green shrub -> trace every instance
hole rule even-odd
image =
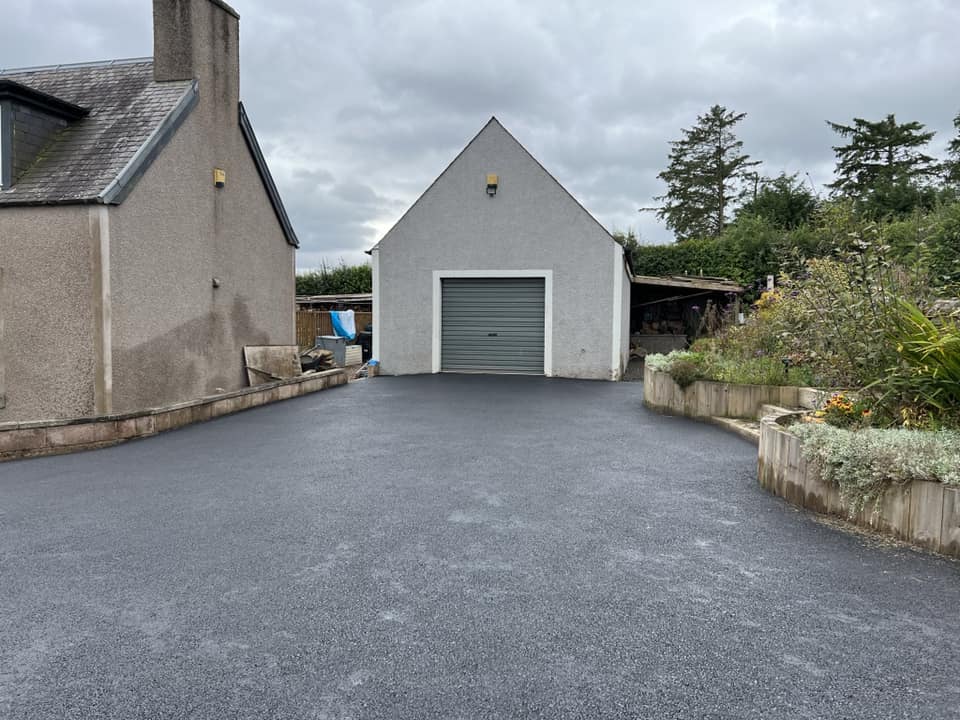
[[[669,354],[649,354],[644,358],[645,366],[653,370],[661,372],[668,372],[673,360],[674,351]]]
[[[372,293],[372,267],[368,264],[349,266],[342,261],[339,265],[331,267],[324,263],[318,269],[298,274],[296,278],[296,295],[305,295]]]
[[[729,358],[721,355],[716,355],[710,358],[707,371],[711,379],[721,382],[736,384],[774,385],[807,387],[814,383],[814,378],[810,369],[803,366],[791,366],[786,370],[780,357],[768,356],[740,359]]]
[[[653,370],[668,373],[681,388],[686,388],[697,380],[704,378],[704,354],[683,350],[675,350],[666,355],[658,354],[648,355],[645,359],[645,364]]]
[[[691,385],[696,381],[703,378],[703,374],[700,367],[693,361],[686,359],[681,359],[674,362],[670,368],[669,373],[673,379],[681,388],[685,389]]]
[[[707,380],[737,384],[793,385],[808,386],[813,378],[806,368],[792,368],[785,374],[783,363],[779,358],[763,357],[743,359],[726,357],[715,350],[712,341],[700,339],[693,350],[673,351],[667,355],[648,355],[645,362],[651,369],[667,373],[684,389],[697,380]]]
[[[868,502],[878,502],[890,485],[922,480],[960,486],[960,432],[952,431],[931,432],[899,429],[875,429],[849,430],[826,424],[798,423],[790,426],[790,430],[803,441],[803,456],[819,469],[822,479],[838,487],[842,496],[851,506],[851,514],[861,510]]]
[[[934,287],[946,292],[960,293],[960,202],[955,202],[939,209],[930,216],[925,231],[920,239],[919,253],[921,260],[929,270]]]

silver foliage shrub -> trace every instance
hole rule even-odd
[[[960,486],[960,431],[916,431],[897,429],[864,429],[853,431],[825,424],[799,423],[791,426],[790,430],[802,440],[804,457],[817,466],[823,480],[836,485],[855,513],[870,501],[878,502],[890,485],[922,480]]]

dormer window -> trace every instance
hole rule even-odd
[[[88,115],[89,110],[8,79],[0,78],[0,191],[14,185],[19,177],[29,168],[54,136],[71,123]]]

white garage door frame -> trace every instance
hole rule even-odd
[[[548,377],[552,376],[553,366],[552,330],[553,322],[553,270],[433,270],[432,306],[432,373],[439,373],[441,368],[441,336],[442,324],[441,305],[442,279],[449,278],[543,278],[545,295],[544,310],[544,375]]]

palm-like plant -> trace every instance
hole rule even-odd
[[[960,326],[955,319],[948,317],[933,319],[927,317],[919,307],[906,301],[900,301],[893,316],[888,338],[895,345],[900,363],[880,385],[886,386],[885,399],[896,397],[903,403],[912,404],[944,421],[960,419]]]

